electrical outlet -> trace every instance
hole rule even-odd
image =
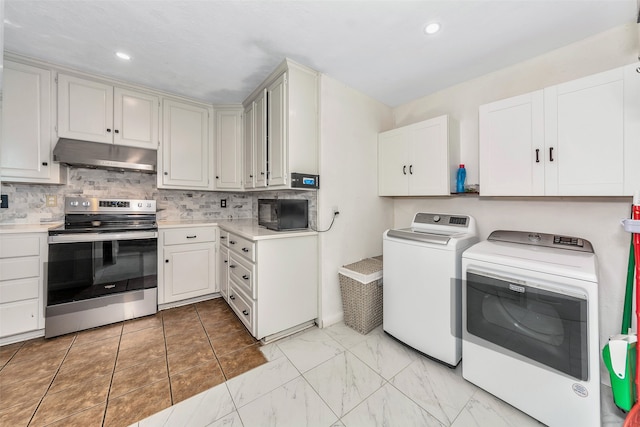
[[[57,195],[47,195],[46,198],[46,207],[57,207]]]
[[[4,194],[2,195],[0,195],[0,208],[7,208],[9,207],[8,202],[8,195]]]
[[[227,206],[227,199],[221,199],[220,202],[220,207],[222,208],[226,208]]]

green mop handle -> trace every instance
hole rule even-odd
[[[621,334],[628,334],[631,326],[633,297],[632,299],[633,290],[635,260],[634,254],[633,233],[631,239],[626,285],[626,288],[622,321]]]

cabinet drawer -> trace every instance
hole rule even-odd
[[[40,277],[40,256],[34,256],[32,257],[12,258],[0,259],[0,281],[8,280],[21,279],[31,277]]]
[[[39,299],[28,300],[0,305],[0,337],[4,337],[38,329],[39,307]]]
[[[251,241],[238,236],[231,233],[229,233],[228,238],[229,248],[235,252],[241,255],[252,262],[255,262],[255,243]]]
[[[5,236],[0,237],[0,258],[7,258],[31,256],[36,256],[40,255],[40,237],[36,236],[17,235]]]
[[[228,244],[229,238],[229,233],[223,230],[221,230],[220,233],[220,244],[226,247],[229,247],[229,242]]]
[[[32,278],[16,280],[11,280],[0,282],[0,304],[35,298],[38,298],[39,294],[40,282],[39,277],[32,277]]]
[[[233,281],[229,281],[229,303],[232,308],[240,319],[251,333],[251,334],[255,336],[255,302],[246,297],[243,292],[239,291],[236,285]]]
[[[212,242],[216,240],[216,227],[194,227],[192,228],[188,228],[165,230],[163,232],[164,245],[172,245],[189,243]]]
[[[230,280],[234,280],[239,287],[248,295],[253,299],[257,299],[255,283],[255,266],[251,263],[243,259],[233,252],[229,254],[229,276]]]

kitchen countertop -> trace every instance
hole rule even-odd
[[[318,233],[310,229],[290,231],[272,231],[258,225],[257,221],[253,219],[235,219],[231,220],[189,220],[167,221],[158,221],[158,229],[191,227],[198,226],[217,226],[226,231],[232,232],[250,240],[262,240],[284,238],[300,237],[317,235]]]
[[[41,223],[37,224],[21,223],[4,223],[0,224],[0,234],[19,233],[23,233],[46,232],[50,229],[58,226],[62,224],[62,222],[53,222],[49,223]]]

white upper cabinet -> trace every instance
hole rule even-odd
[[[449,121],[447,116],[441,116],[436,118],[380,133],[378,141],[378,180],[380,196],[414,196],[449,195],[452,188],[451,180],[452,174],[452,168],[457,167],[457,156],[450,155],[449,132]]]
[[[243,125],[243,183],[244,189],[251,189],[255,187],[255,167],[254,158],[255,154],[254,147],[254,103],[250,103],[244,110]]]
[[[318,73],[286,59],[252,94],[243,104],[246,111],[250,109],[254,112],[249,129],[245,128],[245,146],[251,138],[253,150],[253,160],[252,165],[253,185],[245,184],[245,188],[257,188],[280,189],[291,188],[291,172],[318,174]]]
[[[153,149],[157,149],[158,141],[158,124],[159,98],[145,93],[116,87],[98,82],[67,75],[58,74],[58,137],[105,143],[112,143]]]
[[[547,88],[536,92],[480,106],[480,187],[482,195],[507,196],[617,196],[632,195],[640,186],[640,169],[636,166],[640,153],[640,74],[636,72],[637,64],[630,65]]]
[[[165,188],[213,190],[212,170],[210,155],[212,148],[212,140],[209,129],[213,127],[210,122],[212,114],[210,107],[171,99],[163,99],[163,132],[162,145],[158,154],[158,188]]]
[[[241,107],[230,107],[226,108],[216,108],[215,113],[216,155],[215,190],[237,190],[243,188],[242,159],[243,159],[242,116],[243,112]]]
[[[538,91],[480,106],[479,111],[479,160],[480,164],[479,177],[482,195],[492,196],[503,195],[512,195],[531,196],[544,194],[544,166],[545,162],[543,90]]]
[[[53,162],[52,152],[54,137],[52,122],[52,105],[51,86],[51,70],[4,60],[2,120],[2,139],[0,143],[0,162],[1,176],[3,181],[34,182],[56,184],[64,183],[65,177],[64,168]]]

